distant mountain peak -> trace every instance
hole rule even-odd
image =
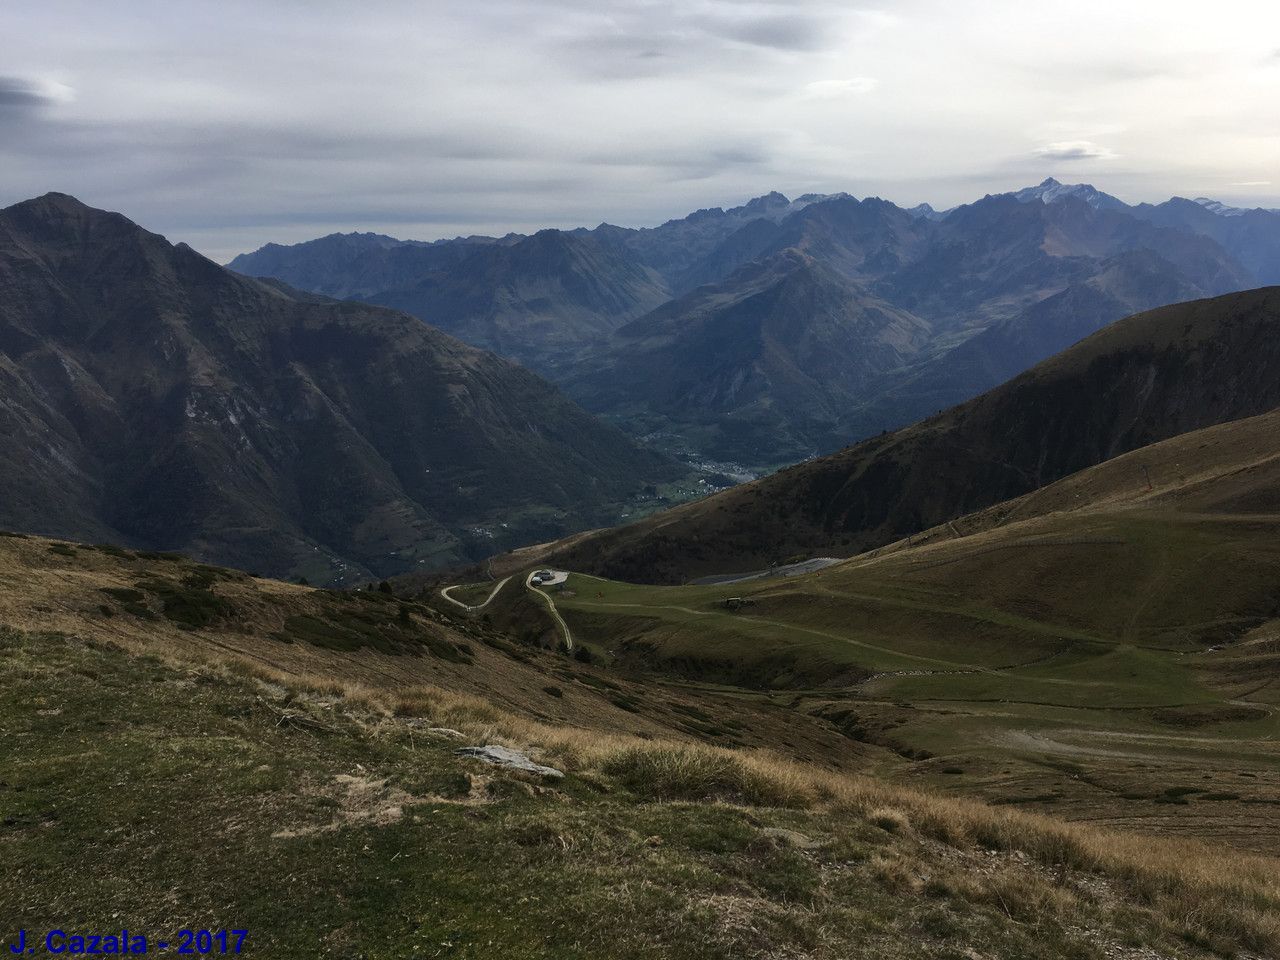
[[[841,191],[833,194],[814,194],[816,193],[805,194],[795,199],[792,203],[808,205],[819,202],[838,199],[854,199],[851,195],[846,192]]]
[[[727,217],[751,219],[762,218],[777,222],[789,215],[813,204],[836,199],[852,199],[848,193],[826,194],[806,194],[793,200],[778,191],[772,191],[767,194],[750,200],[742,206],[723,211],[718,208],[712,208],[717,213]]]
[[[1018,200],[1023,203],[1038,200],[1046,204],[1058,202],[1068,198],[1080,199],[1097,209],[1124,209],[1128,206],[1113,196],[1102,192],[1089,184],[1063,184],[1051,176],[1036,186],[1027,188],[1011,193]]]
[[[744,209],[748,211],[765,210],[771,207],[785,207],[790,205],[791,201],[784,195],[777,191],[771,191],[769,194],[752,199],[745,205]]]
[[[943,218],[944,214],[937,211],[928,203],[922,203],[910,208],[906,212],[914,218],[918,219],[922,218],[930,220],[938,220]]]
[[[1240,216],[1260,210],[1271,213],[1280,213],[1280,209],[1272,208],[1247,208],[1232,206],[1217,200],[1204,197],[1197,197],[1193,202],[1211,212],[1221,216],[1231,217]]]
[[[1208,210],[1213,213],[1226,216],[1239,215],[1245,211],[1241,208],[1233,207],[1216,200],[1205,197],[1196,197],[1193,202]]]

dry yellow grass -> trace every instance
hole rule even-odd
[[[1216,937],[1257,950],[1280,949],[1280,861],[1189,841],[1132,835],[1063,822],[1050,817],[893,785],[867,776],[834,773],[802,764],[768,750],[735,751],[686,742],[651,740],[599,730],[553,726],[501,711],[485,700],[423,685],[394,693],[354,685],[340,692],[354,703],[381,716],[409,715],[462,732],[469,740],[516,747],[571,771],[611,776],[654,799],[720,801],[803,809],[832,823],[870,822],[887,832],[920,841],[922,845],[897,848],[895,856],[876,865],[877,876],[892,890],[917,893],[924,885],[919,876],[929,873],[933,886],[974,902],[989,902],[1016,919],[1069,918],[1080,911],[1075,895],[1064,889],[1061,878],[1070,870],[1107,879],[1181,936],[1200,933],[1212,943]],[[959,851],[1016,855],[979,877],[967,860],[941,871],[928,846],[931,842]],[[336,693],[331,683],[317,678],[322,691]]]
[[[1044,915],[1068,919],[1082,908],[1080,883],[1068,890],[1059,880],[1067,871],[1099,877],[1176,934],[1263,951],[1280,949],[1280,862],[1188,841],[1126,835],[890,784],[869,777],[826,770],[765,749],[730,750],[679,739],[657,724],[627,715],[628,730],[617,727],[618,715],[582,710],[571,723],[538,720],[523,709],[530,696],[503,683],[528,686],[543,676],[485,650],[484,671],[357,651],[347,653],[273,642],[263,633],[283,617],[282,598],[291,610],[305,609],[312,595],[307,589],[262,580],[216,585],[242,607],[254,609],[254,631],[186,632],[164,622],[144,623],[120,616],[95,616],[93,598],[102,586],[127,587],[136,574],[108,555],[84,552],[73,561],[50,552],[47,541],[5,539],[0,544],[0,622],[24,630],[61,630],[113,641],[131,651],[162,657],[192,669],[233,672],[291,688],[300,697],[341,698],[344,708],[373,731],[402,729],[405,717],[460,731],[470,743],[498,743],[523,749],[547,763],[620,783],[644,798],[722,802],[794,809],[837,832],[865,823],[901,838],[891,855],[881,855],[875,870],[885,886],[902,891],[949,890],[969,901],[989,903],[1020,922]],[[975,875],[974,858],[991,850],[998,856],[989,870]],[[965,856],[949,866],[946,851],[959,851]],[[429,682],[432,669],[445,683]]]

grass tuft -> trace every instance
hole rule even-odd
[[[742,755],[706,747],[665,744],[654,744],[628,748],[609,757],[601,766],[604,772],[615,777],[632,792],[649,799],[699,801],[717,800],[766,806],[789,807],[807,807],[813,803],[814,796],[801,779],[779,763],[752,763]]]

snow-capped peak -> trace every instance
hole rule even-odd
[[[1241,208],[1228,205],[1220,201],[1204,197],[1198,197],[1193,201],[1211,212],[1221,216],[1238,216],[1248,212],[1245,208]]]
[[[1082,200],[1096,208],[1103,209],[1115,209],[1124,207],[1123,202],[1114,197],[1100,191],[1088,184],[1065,185],[1050,176],[1037,186],[1025,188],[1011,194],[1022,203],[1030,202],[1037,199],[1047,204],[1061,201],[1067,198],[1074,198]]]

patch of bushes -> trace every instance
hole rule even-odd
[[[706,723],[712,722],[713,718],[704,711],[694,706],[681,703],[676,703],[671,705],[671,710],[673,711]]]
[[[130,552],[112,544],[93,544],[90,548],[117,558],[124,559],[132,559],[133,555]]]
[[[423,648],[439,659],[460,664],[471,664],[474,653],[468,645],[451,643],[400,622],[399,613],[365,610],[350,611],[331,607],[321,615],[301,614],[286,619],[284,631],[273,634],[276,639],[286,642],[300,641],[324,648],[345,651],[352,651],[368,647],[388,655],[420,653]]]
[[[429,635],[421,640],[429,651],[439,659],[458,664],[470,665],[473,661],[469,655],[470,647],[463,651],[464,644],[456,645]]]
[[[152,561],[181,562],[187,561],[189,559],[181,554],[169,552],[145,551],[137,551],[135,555],[140,559]]]
[[[610,697],[610,703],[622,710],[634,713],[638,713],[641,702],[637,696],[626,694],[617,694]]]
[[[135,589],[123,588],[99,588],[99,591],[118,601],[126,612],[142,619],[153,621],[158,619],[156,615],[145,603],[145,594]],[[108,606],[103,605],[99,608],[106,615],[111,615],[115,612]]]
[[[886,745],[896,753],[906,759],[914,761],[921,761],[932,759],[934,755],[926,749],[920,748],[915,748],[908,746],[896,741],[890,741]]]
[[[496,634],[485,633],[480,636],[481,642],[494,649],[501,651],[511,658],[523,663],[530,663],[534,659],[523,650]]]
[[[331,619],[323,619],[308,614],[291,616],[286,620],[284,632],[290,640],[299,640],[322,648],[345,651],[353,651],[368,646],[386,654],[395,655],[405,652],[401,645],[396,643],[377,628],[376,624],[367,623],[359,617],[336,612]]]
[[[106,594],[123,603],[130,602],[138,602],[145,599],[145,595],[138,590],[126,588],[107,588],[99,588],[99,592]]]
[[[155,594],[160,600],[165,617],[174,622],[182,629],[193,630],[206,626],[220,619],[235,617],[236,609],[228,600],[204,588],[195,588],[161,578],[156,578],[137,582],[136,587]]]
[[[179,582],[185,587],[194,590],[209,590],[214,582],[214,578],[206,572],[198,570],[194,570],[184,575]]]

